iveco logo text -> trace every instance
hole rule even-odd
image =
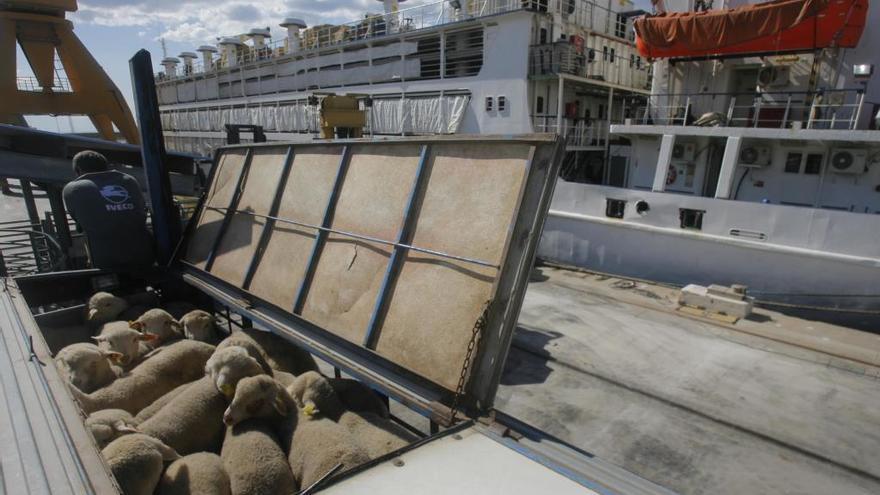
[[[133,210],[135,207],[133,203],[125,203],[129,198],[129,193],[124,187],[117,185],[108,185],[100,188],[100,193],[105,200],[109,203],[104,206],[109,211],[118,211]]]

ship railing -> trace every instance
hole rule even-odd
[[[858,128],[862,119],[865,96],[863,88],[856,89],[822,90],[810,92],[711,93],[682,93],[654,94],[649,97],[646,104],[637,108],[632,123],[646,125],[750,127],[759,128],[853,130]]]
[[[246,66],[298,53],[306,54],[310,52],[392,35],[404,34],[435,27],[520,10],[539,12],[559,13],[568,20],[590,30],[623,40],[630,41],[634,40],[630,22],[616,12],[587,0],[443,0],[400,10],[393,13],[367,14],[361,19],[337,25],[320,25],[303,29],[295,39],[284,37],[257,46],[245,43],[247,36],[238,36],[242,44],[212,60],[207,67],[202,59],[177,67],[173,74],[157,73],[157,81],[168,81],[240,66]]]
[[[604,147],[607,141],[609,133],[609,124],[607,120],[588,121],[584,119],[563,118],[560,124],[556,116],[545,115],[532,116],[533,131],[539,133],[557,133],[565,137],[567,147],[588,148]]]
[[[38,79],[34,77],[20,76],[22,77],[16,77],[16,86],[19,91],[32,92],[44,92],[48,89],[52,92],[60,93],[61,92],[72,92],[72,91],[69,79],[63,78],[55,77],[51,88],[44,88],[40,83]]]
[[[530,75],[537,76],[552,74],[569,74],[581,77],[638,89],[649,89],[651,66],[634,51],[628,54],[619,54],[614,50],[602,51],[587,47],[579,48],[566,41],[532,46],[530,50]]]

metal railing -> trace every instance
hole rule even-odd
[[[609,134],[609,125],[607,120],[589,121],[563,118],[560,128],[556,116],[532,116],[533,131],[537,133],[559,133],[565,137],[567,147],[605,147]]]
[[[45,89],[35,77],[16,77],[16,83],[18,91],[35,92],[43,92]],[[69,79],[56,77],[54,79],[54,85],[49,89],[53,92],[72,92]]]
[[[858,127],[864,105],[865,92],[859,88],[838,90],[823,90],[811,93],[805,92],[794,92],[663,94],[652,95],[645,106],[636,108],[634,123],[646,125],[679,125],[778,128],[792,128],[853,130]]]
[[[208,73],[280,58],[288,55],[305,53],[391,35],[415,32],[440,26],[498,14],[522,10],[544,13],[557,13],[583,28],[625,41],[631,41],[635,38],[630,23],[617,16],[617,12],[597,5],[588,0],[461,0],[461,8],[453,8],[450,0],[444,0],[401,10],[388,14],[368,14],[362,19],[337,25],[320,25],[302,30],[294,42],[298,45],[298,50],[293,49],[292,40],[286,37],[256,46],[244,44],[245,34],[237,37],[243,43],[231,50],[232,56],[223,52],[206,67],[203,61],[197,61],[177,68],[174,74],[158,73],[157,81],[167,81],[190,77],[196,74]]]
[[[599,50],[587,47],[579,49],[574,45],[564,41],[555,43],[534,46],[530,48],[529,75],[536,76],[551,74],[570,74],[638,89],[648,89],[650,85],[651,65],[635,53],[635,48],[629,53],[619,54],[612,50]]]
[[[3,268],[8,276],[17,276],[50,271],[58,269],[64,258],[61,246],[44,224],[33,224],[27,219],[0,222],[0,260],[2,260]]]

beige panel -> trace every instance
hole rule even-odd
[[[255,252],[266,222],[266,218],[258,218],[246,213],[237,213],[233,216],[220,244],[211,272],[219,278],[239,287],[243,285],[246,274]],[[262,215],[268,215],[283,172],[288,146],[267,148],[254,148],[253,155],[237,210]]]
[[[358,344],[362,343],[391,252],[390,246],[368,242],[331,234],[320,257],[311,289],[308,294],[302,315],[309,320]],[[419,160],[420,144],[358,146],[354,148],[348,172],[345,178],[332,224],[333,228],[393,241],[397,238]]]
[[[377,352],[395,362],[450,389],[455,389],[475,320],[491,297],[497,269],[411,252],[404,263],[392,293],[386,317],[377,342]],[[429,180],[415,227],[412,245],[451,254],[500,264],[523,180],[530,147],[526,145],[487,147],[476,144],[434,146]]]
[[[209,209],[207,207],[227,208],[235,190],[241,170],[246,157],[247,151],[243,149],[234,149],[225,152],[220,158],[210,191],[205,201],[205,206],[196,227],[191,235],[185,259],[189,262],[201,268],[204,267],[222,223],[224,213]]]
[[[316,229],[304,228],[277,221],[249,289],[253,294],[282,308],[290,311],[307,265],[314,241]],[[277,217],[315,225],[320,225],[334,184],[342,154],[342,147],[325,147],[297,146],[292,166]]]

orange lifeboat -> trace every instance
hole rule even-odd
[[[639,53],[646,58],[683,58],[704,57],[709,58],[732,55],[767,54],[802,52],[834,47],[851,48],[857,45],[866,24],[868,0],[774,0],[769,2],[745,6],[733,9],[700,12],[670,13],[653,16],[645,16],[635,20],[636,42]]]

